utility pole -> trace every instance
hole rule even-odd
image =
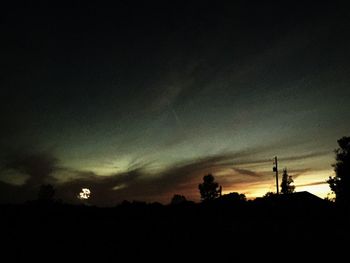
[[[278,163],[277,156],[275,156],[274,161],[274,165],[273,170],[276,174],[276,182],[277,194],[279,194],[279,190],[278,175]]]

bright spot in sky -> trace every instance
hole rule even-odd
[[[81,191],[78,196],[78,199],[84,200],[89,199],[91,192],[88,188],[82,188]]]

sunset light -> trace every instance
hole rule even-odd
[[[68,5],[53,1],[20,1],[2,1],[0,20],[0,124],[0,190],[1,262],[73,261],[118,262],[192,262],[269,262],[274,261],[319,262],[345,262],[349,260],[350,220],[350,12],[347,1],[176,0],[69,1]]]

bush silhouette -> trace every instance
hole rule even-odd
[[[275,197],[277,194],[273,192],[270,191],[266,193],[262,198],[266,199],[270,199]]]
[[[223,195],[219,198],[221,200],[219,201],[235,203],[239,202],[243,202],[247,201],[245,194],[241,194],[237,192],[231,192],[231,193]]]
[[[45,185],[41,185],[38,194],[38,200],[42,202],[47,202],[47,203],[55,201],[54,200],[55,190],[53,186],[50,184],[43,184]]]
[[[171,202],[171,204],[174,205],[180,204],[186,202],[187,200],[185,196],[177,194],[176,194],[172,197]]]

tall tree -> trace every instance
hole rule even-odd
[[[215,180],[214,176],[211,174],[209,174],[203,177],[203,183],[199,184],[199,186],[198,186],[201,196],[201,200],[204,201],[212,200],[216,198],[220,195],[220,189],[218,184]]]
[[[286,168],[284,168],[282,177],[281,188],[281,193],[284,194],[289,194],[294,192],[295,191],[295,187],[294,185],[290,185],[295,181],[293,181],[292,176],[289,176]]]
[[[337,141],[339,146],[339,148],[335,150],[336,158],[336,163],[332,165],[334,167],[335,175],[334,177],[329,177],[328,183],[331,189],[335,194],[337,203],[343,205],[350,205],[350,137],[343,137]]]

